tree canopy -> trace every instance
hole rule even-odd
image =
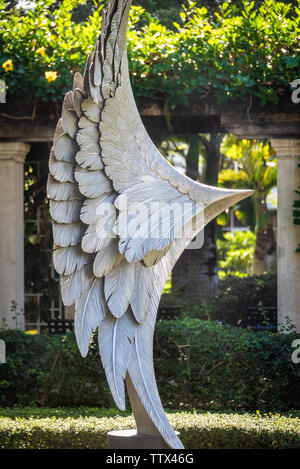
[[[201,2],[187,1],[179,7],[177,2],[173,2],[176,14],[171,28],[164,25],[155,12],[157,2],[148,0],[148,12],[140,5],[132,6],[128,39],[129,62],[134,90],[137,97],[162,98],[171,105],[188,104],[190,95],[197,93],[203,97],[213,95],[219,102],[239,98],[247,100],[254,96],[259,98],[262,105],[268,102],[276,102],[281,93],[290,93],[292,81],[299,76],[300,68],[299,48],[300,18],[299,2],[282,3],[274,0],[230,2],[208,2],[209,8],[197,5]],[[83,71],[88,52],[92,51],[101,23],[101,12],[103,2],[83,21],[76,22],[73,17],[74,10],[84,2],[80,0],[38,0],[33,7],[24,10],[7,8],[7,2],[0,0],[0,78],[6,82],[9,97],[36,97],[46,101],[61,99],[63,95],[71,86],[74,71]]]

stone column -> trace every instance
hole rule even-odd
[[[300,225],[293,225],[293,203],[297,196],[294,191],[299,189],[300,181],[300,170],[297,166],[299,162],[300,152],[300,139],[272,139],[271,143],[277,155],[278,165],[277,187],[278,191],[277,226],[277,260],[278,282],[278,324],[287,325],[290,323],[294,324],[298,333],[300,332],[300,253],[295,252],[300,242]]]
[[[0,142],[0,327],[15,329],[24,329],[24,160],[30,148],[29,144],[18,142]]]

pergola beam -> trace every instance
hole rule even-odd
[[[222,132],[235,134],[242,138],[295,138],[299,137],[300,127],[300,106],[292,102],[289,96],[283,98],[276,104],[269,104],[263,107],[257,102],[249,103],[242,101],[228,101],[219,105],[211,96],[204,99],[197,95],[190,97],[190,106],[179,106],[173,109],[162,100],[155,100],[143,99],[138,102],[139,111],[151,137],[155,139],[172,134],[213,133]],[[52,142],[55,128],[61,112],[61,103],[52,104],[40,102],[36,104],[18,100],[13,100],[0,105],[0,139],[27,142]]]

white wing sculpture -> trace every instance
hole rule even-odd
[[[64,304],[68,306],[75,304],[75,334],[81,354],[87,356],[92,333],[98,328],[99,347],[101,359],[114,400],[121,410],[125,410],[125,381],[139,430],[160,434],[170,448],[183,448],[182,444],[167,420],[158,394],[153,367],[153,336],[157,310],[163,288],[176,261],[195,235],[192,221],[200,214],[200,220],[195,231],[202,230],[207,223],[229,206],[250,195],[253,191],[234,191],[210,187],[193,181],[173,168],[158,151],[150,139],[141,121],[133,96],[129,77],[126,48],[127,23],[131,0],[110,0],[103,17],[101,34],[97,41],[95,50],[88,58],[83,79],[79,73],[75,74],[73,91],[68,92],[64,99],[61,118],[57,125],[49,162],[50,173],[47,188],[53,225],[54,247],[54,267],[61,277],[61,291]],[[161,210],[174,202],[181,210],[174,212],[166,228],[162,229]]]

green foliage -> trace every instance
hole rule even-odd
[[[189,408],[215,409],[228,408],[245,408],[252,409],[263,408],[284,410],[299,407],[299,367],[291,362],[293,334],[254,333],[250,331],[223,325],[213,322],[187,318],[183,320],[158,321],[156,328],[154,346],[155,366],[159,391],[164,406],[172,409]],[[95,336],[87,358],[83,359],[80,355],[72,332],[64,336],[29,336],[17,331],[0,331],[0,338],[7,342],[7,364],[0,364],[0,402],[2,406],[24,405],[32,403],[41,406],[92,406],[111,408],[114,404],[101,365]]]
[[[291,389],[299,384],[296,368],[291,362],[290,355],[290,337],[275,334],[259,333],[255,334],[249,331],[224,326],[208,321],[186,319],[182,321],[170,321],[160,324],[160,333],[158,337],[161,352],[157,357],[157,366],[160,371],[160,359],[164,362],[163,373],[158,373],[158,385],[164,385],[162,396],[169,390],[170,396],[173,387],[173,392],[183,403],[192,402],[198,408],[209,407],[238,408],[273,407],[282,406],[279,396],[283,396],[282,392],[286,389],[285,399],[291,398]],[[288,385],[289,378],[283,374],[291,372],[294,376]],[[297,402],[290,401],[286,408],[292,405],[296,408]],[[169,406],[173,403],[162,399],[165,405]]]
[[[7,449],[101,449],[106,448],[107,432],[112,430],[134,428],[134,421],[132,416],[126,416],[113,410],[107,410],[91,408],[65,409],[45,409],[27,408],[23,409],[17,408],[9,409],[0,409],[0,449]],[[182,412],[166,413],[172,426],[179,432],[185,448],[190,449],[244,449],[248,448],[255,449],[296,449],[300,447],[299,413],[293,411],[287,415],[267,413],[223,412]]]
[[[100,6],[86,22],[78,24],[72,22],[72,9],[78,4],[78,0],[65,0],[59,3],[54,9],[49,8],[53,4],[53,0],[37,0],[35,7],[20,15],[16,12],[5,12],[3,6],[4,2],[0,0],[1,11],[0,18],[0,32],[1,65],[8,60],[12,60],[13,70],[6,72],[1,67],[1,78],[5,80],[8,90],[8,95],[15,97],[36,97],[46,101],[61,99],[66,91],[70,88],[72,81],[72,74],[76,71],[83,71],[87,55],[92,49],[101,23]],[[46,71],[57,72],[57,78],[52,81],[48,81],[45,76]]]
[[[271,146],[269,141],[240,139],[234,135],[227,135],[223,141],[222,146],[222,150],[229,162],[236,161],[239,166],[239,171],[234,171],[229,164],[229,169],[224,169],[220,175],[220,183],[225,185],[231,181],[233,186],[240,185],[244,187],[250,186],[264,197],[265,197],[272,187],[276,186],[277,178],[277,168],[276,161],[274,161],[275,153]]]
[[[203,319],[210,319],[216,321],[220,321],[233,326],[248,324],[248,308],[260,306],[263,310],[263,307],[274,307],[277,303],[277,276],[274,274],[265,274],[258,276],[250,276],[242,278],[234,276],[227,276],[220,281],[215,293],[214,297],[198,306],[194,313],[189,311],[189,314],[194,314]]]
[[[137,96],[153,96],[154,92],[160,90],[171,104],[187,104],[187,95],[195,91],[205,94],[212,92],[221,103],[230,98],[248,99],[251,94],[260,98],[262,105],[269,101],[277,102],[278,98],[276,88],[281,85],[286,89],[290,89],[288,84],[299,70],[299,60],[295,55],[298,48],[299,16],[296,10],[292,13],[292,7],[271,0],[263,2],[258,10],[254,10],[254,3],[244,2],[244,7],[241,11],[233,5],[222,6],[212,19],[205,8],[199,8],[191,1],[187,9],[183,6],[179,21],[175,25],[177,29],[175,33],[167,29],[157,21],[152,19],[149,24],[140,31],[131,31],[129,35],[129,56],[131,64],[133,82]]]
[[[219,184],[224,187],[237,188],[250,188],[254,190],[253,196],[255,212],[255,225],[256,231],[266,228],[270,223],[270,219],[266,205],[266,199],[269,192],[277,184],[277,166],[274,160],[274,151],[271,147],[269,142],[260,141],[256,140],[252,141],[244,139],[239,139],[233,135],[225,137],[223,144],[223,150],[228,160],[228,168],[222,170],[219,175]],[[238,170],[232,168],[232,161],[236,161],[239,165]],[[247,222],[247,215],[240,210],[242,218]],[[241,209],[244,206],[240,204]]]
[[[278,102],[278,89],[290,93],[290,83],[299,73],[299,8],[273,0],[264,0],[256,10],[254,2],[244,1],[239,7],[233,2],[225,2],[213,12],[204,7],[198,7],[196,2],[187,2],[181,7],[180,14],[174,16],[173,29],[168,29],[151,13],[138,6],[132,8],[128,38],[129,60],[136,97],[162,97],[173,106],[180,104],[188,104],[188,96],[195,92],[205,95],[212,93],[220,102],[237,98],[248,100],[250,96],[258,97],[263,105],[268,102]],[[71,85],[72,75],[76,70],[83,71],[88,52],[92,50],[101,24],[100,12],[102,4],[91,12],[84,22],[71,21],[75,9],[83,3],[79,0],[64,0],[53,4],[53,0],[39,0],[34,8],[20,13],[16,10],[8,11],[4,8],[5,2],[1,0],[0,29],[0,66],[11,60],[12,66],[1,68],[0,78],[6,80],[9,97],[37,97],[47,101],[60,99]],[[49,82],[45,77],[46,71],[58,74],[49,76]]]
[[[44,368],[48,366],[47,359],[47,351],[49,347],[49,339],[45,336],[29,336],[17,330],[10,330],[5,332],[0,331],[0,337],[5,340],[7,353],[6,364],[0,364],[0,405],[12,405],[17,402],[20,405],[25,405],[36,400],[38,384]]]
[[[224,278],[226,275],[241,276],[245,276],[250,274],[251,266],[253,258],[256,235],[250,231],[236,231],[232,233],[231,232],[223,233],[222,239],[217,239],[218,262],[219,266],[218,274],[220,278]]]

